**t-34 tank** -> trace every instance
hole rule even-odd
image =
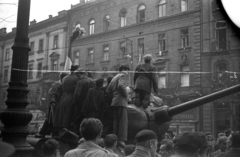
[[[135,135],[140,131],[144,129],[149,129],[155,131],[158,136],[165,133],[167,130],[169,126],[169,121],[171,121],[173,116],[183,112],[197,107],[213,101],[220,98],[239,92],[240,92],[240,83],[239,85],[233,86],[229,88],[213,93],[185,103],[171,107],[165,106],[160,107],[156,108],[149,108],[145,109],[145,110],[140,107],[136,107],[135,105],[128,105],[128,142],[132,143],[133,142],[134,142]]]

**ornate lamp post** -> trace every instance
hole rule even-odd
[[[0,113],[0,118],[4,126],[2,133],[2,141],[12,144],[16,149],[14,156],[30,156],[34,149],[34,148],[29,145],[26,140],[26,137],[30,132],[28,125],[32,118],[32,114],[25,109],[28,104],[28,97],[27,95],[29,91],[27,88],[28,86],[27,81],[28,59],[30,49],[29,44],[28,32],[29,22],[30,0],[19,0],[18,7],[17,26],[16,35],[14,43],[12,47],[13,53],[12,60],[11,75],[8,90],[7,88],[8,93],[6,103],[7,109]]]

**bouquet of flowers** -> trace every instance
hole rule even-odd
[[[84,33],[86,32],[84,28],[83,28],[79,25],[78,25],[73,29],[73,33],[70,39],[72,43],[77,37],[81,37],[86,35]]]

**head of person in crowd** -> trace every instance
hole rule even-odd
[[[68,130],[69,129],[63,128],[60,132],[58,137],[54,137],[59,143],[60,144],[59,151],[60,149],[60,154],[63,155],[68,151],[72,149],[74,149],[78,146],[79,136],[73,132]]]
[[[233,148],[235,148],[240,149],[240,131],[236,131],[232,133],[228,138],[227,144],[228,148],[228,149]]]
[[[220,132],[218,135],[217,139],[223,136],[227,136],[224,134],[226,133]]]
[[[211,145],[209,145],[208,141],[205,134],[202,132],[200,132],[198,133],[201,138],[201,146],[199,150],[199,155],[202,157],[206,157],[211,156],[211,154],[213,150]]]
[[[1,157],[10,157],[13,153],[14,155],[15,149],[16,148],[12,145],[5,142],[0,141],[0,151]]]
[[[140,146],[144,148],[148,151],[149,155],[155,157],[157,152],[156,153],[157,149],[157,137],[156,133],[151,130],[146,130],[148,129],[144,130],[143,130],[137,133],[137,135],[135,137],[137,147]]]
[[[119,70],[119,72],[124,73],[122,74],[128,75],[130,69],[128,65],[120,65]]]
[[[79,69],[75,70],[74,74],[78,77],[79,80],[84,78],[85,74],[86,74],[85,69],[81,68],[77,68]]]
[[[59,76],[60,78],[61,83],[63,79],[63,78],[69,74],[65,72],[61,72]]]
[[[173,139],[174,138],[174,134],[171,130],[167,130],[165,133],[165,139]]]
[[[224,136],[220,137],[219,137],[217,141],[217,144],[221,152],[226,152],[227,148],[227,143],[228,137]]]
[[[95,85],[96,83],[96,87],[100,88],[104,86],[103,85],[104,79],[100,78],[98,80],[97,78]]]
[[[85,74],[88,78],[92,78],[92,74],[90,70],[89,69],[85,69]]]
[[[201,138],[198,133],[190,132],[186,132],[184,133],[179,135],[174,138],[173,142],[174,144],[173,149],[176,156],[183,157],[197,157],[199,156],[199,152],[198,152],[201,147],[202,143],[201,142]]]
[[[46,157],[60,157],[60,153],[59,148],[60,150],[60,144],[58,143],[59,142],[53,139],[48,139],[42,146],[42,148],[43,152]]]
[[[226,129],[225,131],[224,129],[225,136],[229,137],[231,135],[232,131],[231,129]]]
[[[144,63],[149,64],[152,62],[152,55],[151,54],[147,54],[143,57]]]
[[[71,73],[73,73],[78,69],[78,65],[72,65],[70,69],[69,69]]]
[[[170,157],[173,153],[173,141],[170,139],[164,139],[161,143],[160,147],[159,152],[161,155],[161,157]]]
[[[117,139],[118,139],[116,135],[114,134],[109,134],[105,136],[104,141],[105,148],[108,148],[114,150],[116,148],[117,144]]]
[[[80,132],[82,136],[85,140],[86,141],[91,141],[97,144],[97,142],[101,137],[101,135],[103,128],[102,122],[98,119],[94,118],[85,118],[82,122],[80,126]]]
[[[208,132],[205,134],[208,141],[212,141],[213,140],[212,133],[210,132]]]
[[[124,151],[125,156],[131,155],[135,150],[136,146],[132,144],[129,144],[125,146]]]

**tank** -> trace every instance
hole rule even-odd
[[[144,129],[149,129],[154,131],[158,136],[158,137],[163,134],[167,131],[169,127],[169,123],[172,119],[173,116],[186,111],[203,105],[207,103],[226,96],[236,93],[240,91],[240,84],[231,87],[199,98],[188,102],[171,107],[165,106],[160,107],[156,108],[152,108],[142,109],[141,107],[137,107],[134,105],[128,105],[127,110],[128,108],[128,142],[130,143],[134,142],[135,135],[140,131]]]

